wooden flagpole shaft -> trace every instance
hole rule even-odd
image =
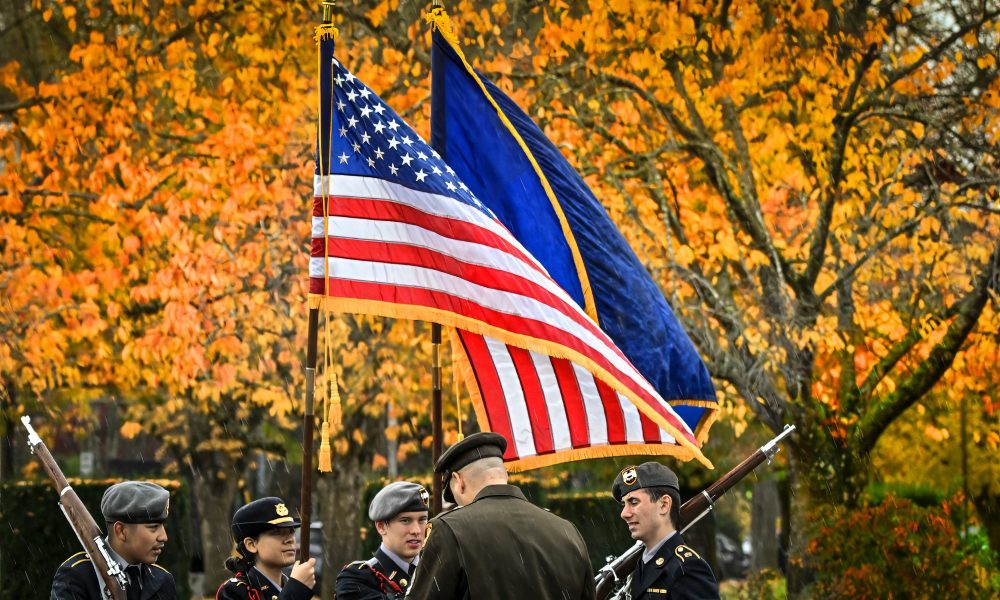
[[[436,464],[442,453],[443,447],[441,371],[440,362],[441,324],[433,323],[432,329],[433,365],[432,369],[433,385],[432,408],[432,466]],[[448,481],[442,481],[440,474],[432,473],[432,514],[440,514],[442,507],[442,498],[443,486],[448,485]],[[441,125],[432,114],[432,146],[435,146],[433,131]],[[439,8],[443,5],[440,0],[433,0],[432,4],[433,8]],[[444,158],[446,153],[443,148],[436,148]]]
[[[440,356],[441,336],[441,325],[433,322],[431,331],[433,356],[432,375],[433,388],[432,397],[432,464],[435,466],[442,453],[443,445],[442,416],[442,397]],[[432,476],[432,510],[435,515],[440,513],[442,509],[442,499],[443,485],[447,485],[447,481],[443,483],[439,474],[435,473]]]
[[[309,312],[306,369],[306,382],[305,399],[303,415],[303,445],[302,478],[300,498],[300,512],[302,524],[300,531],[300,561],[309,560],[311,512],[314,416],[314,394],[317,357],[319,308],[310,308]]]

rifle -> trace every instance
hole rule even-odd
[[[99,527],[67,480],[46,446],[30,424],[30,417],[22,415],[21,420],[28,432],[28,444],[32,453],[38,457],[51,480],[60,499],[59,505],[63,513],[83,547],[94,564],[105,597],[110,600],[126,600],[127,577],[117,562],[112,558],[106,541]]]
[[[680,507],[680,532],[683,533],[712,510],[715,502],[719,498],[761,464],[771,459],[778,450],[778,443],[796,429],[794,425],[786,425],[784,430],[699,494],[691,498]],[[644,547],[643,543],[637,541],[632,547],[620,556],[608,562],[595,576],[596,600],[604,600],[611,592],[615,583],[632,572],[641,556]]]

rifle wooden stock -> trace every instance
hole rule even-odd
[[[771,458],[778,450],[778,443],[796,428],[787,424],[783,431],[699,494],[685,501],[680,508],[680,529],[682,533],[703,517],[711,510],[718,499],[761,464]],[[642,542],[637,542],[630,549],[601,569],[595,577],[596,593],[596,600],[604,600],[611,592],[617,580],[625,578],[633,571],[641,556],[644,548]]]
[[[22,421],[29,432],[29,446],[33,454],[39,458],[57,493],[62,510],[74,532],[95,566],[97,572],[113,600],[126,600],[126,594],[122,584],[124,578],[120,581],[113,576],[104,552],[98,545],[103,535],[101,529],[69,483],[45,444],[37,435],[31,426],[29,417],[22,417]]]

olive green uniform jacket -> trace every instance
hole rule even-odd
[[[407,595],[407,599],[428,600],[524,600],[592,600],[595,596],[593,574],[585,542],[573,524],[529,503],[518,487],[508,485],[492,485],[483,489],[470,504],[438,516],[429,523],[426,541],[420,561]]]

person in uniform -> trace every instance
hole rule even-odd
[[[265,497],[246,504],[235,512],[231,528],[236,547],[236,555],[227,559],[225,565],[234,575],[219,586],[216,596],[217,600],[309,600],[313,595],[312,589],[315,584],[315,559],[311,558],[302,564],[296,560],[296,543],[293,531],[301,525],[299,519],[291,516],[285,502],[277,497]],[[292,565],[290,577],[285,576],[281,569]]]
[[[573,524],[529,503],[519,488],[509,484],[502,458],[507,440],[495,433],[483,432],[471,435],[449,448],[436,463],[435,472],[444,475],[444,499],[460,506],[428,522],[424,548],[407,597],[423,600],[499,600],[531,598],[535,600],[589,600],[595,597],[593,573],[585,541]]]
[[[101,503],[101,511],[107,524],[107,541],[111,556],[121,567],[128,579],[126,594],[127,600],[175,600],[176,594],[174,578],[167,570],[155,564],[168,538],[164,525],[169,509],[169,492],[159,485],[146,482],[127,481],[113,485],[105,491]],[[103,600],[104,582],[98,575],[94,564],[85,552],[79,552],[63,562],[53,578],[50,600]]]
[[[718,584],[707,562],[685,543],[679,531],[680,505],[679,481],[675,473],[657,462],[647,462],[637,466],[631,466],[622,470],[613,482],[612,491],[615,500],[622,503],[621,517],[627,524],[632,538],[643,543],[645,550],[635,569],[626,582],[626,598],[633,600],[645,600],[662,598],[703,600],[719,598]]]
[[[337,577],[335,595],[338,600],[399,600],[404,597],[419,561],[418,557],[423,545],[425,528],[427,524],[429,495],[423,486],[412,482],[400,481],[389,484],[377,493],[369,507],[369,516],[382,540],[379,548],[370,560],[352,562],[343,568]]]

